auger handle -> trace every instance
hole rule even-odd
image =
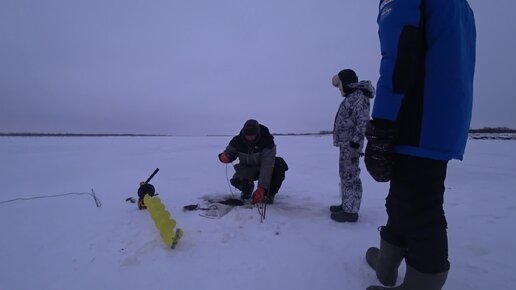
[[[159,170],[159,168],[156,168],[155,170],[149,177],[145,182],[145,184],[148,184],[150,181],[156,174]]]

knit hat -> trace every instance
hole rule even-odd
[[[259,135],[260,127],[259,122],[253,119],[250,119],[246,121],[242,130],[243,135],[246,136],[255,135]]]
[[[358,82],[358,78],[356,74],[353,70],[349,69],[343,69],[345,70],[341,70],[338,74],[338,77],[343,87],[344,87],[349,84]]]

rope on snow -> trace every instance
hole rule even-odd
[[[102,205],[100,200],[96,195],[93,189],[91,189],[91,193],[89,192],[69,193],[50,195],[44,195],[25,198],[19,198],[9,199],[11,200],[0,201],[0,204],[11,203],[9,202],[20,201],[25,201],[38,199],[59,197],[71,195],[88,195],[92,196],[93,199],[97,208],[101,207]]]

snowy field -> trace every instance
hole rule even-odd
[[[374,273],[366,264],[364,254],[367,248],[379,243],[377,227],[386,223],[384,200],[388,186],[373,182],[361,164],[364,193],[358,224],[340,224],[330,220],[328,206],[339,202],[338,187],[338,151],[332,144],[331,136],[276,136],[279,156],[284,157],[290,168],[274,205],[268,206],[265,220],[261,223],[257,208],[236,207],[218,220],[200,216],[200,211],[182,212],[183,205],[202,203],[205,196],[226,197],[231,195],[226,176],[233,174],[233,169],[218,162],[217,154],[224,149],[230,137],[170,137],[34,138],[0,137],[0,229],[0,290],[114,289],[249,290],[303,290],[326,289],[358,290],[377,283]],[[449,240],[451,269],[444,290],[516,290],[516,229],[516,141],[486,140],[470,140],[464,162],[453,161],[449,163],[446,186],[445,205],[449,226]],[[145,180],[155,168],[161,168],[152,183],[184,234],[174,251],[165,247],[148,212],[139,210],[124,199],[135,195],[139,182]],[[90,195],[68,195],[60,197],[4,202],[12,199],[73,193],[89,193],[93,189],[103,205],[98,209]],[[403,265],[398,282],[402,281],[404,269]]]

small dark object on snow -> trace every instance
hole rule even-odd
[[[245,204],[242,200],[233,198],[229,198],[224,200],[218,201],[208,201],[211,203],[206,207],[202,207],[198,204],[194,204],[188,205],[183,206],[183,211],[187,211],[204,210],[204,211],[209,210],[215,210],[218,208],[217,204],[220,204],[230,206],[230,207],[235,206],[241,206]]]
[[[190,205],[187,205],[183,207],[184,210],[189,211],[197,210],[199,208],[199,204],[194,204]]]
[[[227,205],[237,206],[241,206],[245,204],[244,203],[242,200],[233,198],[231,198],[224,200],[219,202],[219,203]]]

